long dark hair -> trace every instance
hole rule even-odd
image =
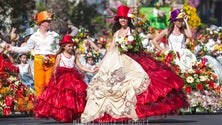
[[[119,17],[115,22],[112,28],[112,32],[113,34],[121,28],[121,24],[119,22]],[[135,28],[130,18],[128,18],[128,25],[130,28],[131,33],[132,31],[131,30]]]
[[[170,22],[168,29],[168,33],[166,37],[168,40],[169,35],[173,32],[174,27],[174,23],[172,22]],[[181,33],[183,33],[186,38],[186,35],[184,31],[185,27],[182,25],[183,26],[179,28],[181,29],[179,29]]]
[[[56,54],[56,58],[60,53],[64,52],[65,48],[66,45],[70,43],[65,43],[63,44],[62,44]],[[73,50],[72,54],[74,55],[75,54],[74,47]]]

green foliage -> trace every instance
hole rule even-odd
[[[9,27],[14,27],[19,28],[21,25],[22,24],[24,25],[25,22],[29,12],[36,8],[35,7],[35,0],[1,0],[0,3],[0,24],[1,22],[2,26]],[[12,24],[8,24],[10,23],[5,21],[8,17],[12,22]]]
[[[70,19],[73,24],[80,27],[83,26],[87,28],[88,29],[89,29],[90,34],[92,34],[96,32],[98,31],[95,31],[95,27],[97,26],[96,23],[98,23],[98,19],[102,17],[99,16],[101,16],[96,9],[97,9],[97,5],[96,4],[92,4],[92,5],[87,4],[86,0],[81,0],[83,1],[80,1],[78,5],[74,6],[70,6],[70,10],[72,10],[69,14]],[[72,5],[73,5],[73,3],[69,3]]]

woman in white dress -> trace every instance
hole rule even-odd
[[[130,8],[126,6],[120,6],[114,19],[116,21],[113,27],[114,37],[110,48],[101,62],[100,67],[98,73],[94,76],[92,80],[89,84],[87,90],[87,101],[85,109],[81,117],[81,122],[85,123],[90,122],[113,122],[125,120],[134,120],[143,119],[149,116],[158,115],[164,115],[176,111],[180,108],[186,107],[190,104],[187,103],[186,97],[182,90],[184,84],[182,79],[178,76],[168,67],[162,63],[154,60],[147,54],[142,51],[137,53],[120,53],[117,46],[116,41],[123,39],[126,35],[130,35],[134,27],[131,21],[131,19],[128,15]]]
[[[176,53],[178,53],[177,57],[175,61],[178,66],[179,64],[179,66],[182,71],[186,71],[188,69],[192,68],[192,65],[196,63],[196,57],[190,50],[186,49],[185,43],[187,36],[188,38],[192,37],[192,33],[188,23],[188,19],[184,12],[182,10],[178,9],[171,11],[170,20],[170,26],[162,31],[162,32],[153,39],[153,43],[156,48],[163,52],[167,53],[171,50],[172,50]],[[168,41],[166,47],[164,48],[161,47],[158,42],[161,38],[165,38],[163,37],[167,37]],[[185,23],[185,28],[183,27],[183,23]]]

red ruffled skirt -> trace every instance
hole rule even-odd
[[[83,76],[79,72],[79,71],[73,68],[71,70],[70,68],[58,67],[56,76],[51,78],[49,83],[44,90],[42,94],[38,97],[36,101],[36,105],[34,111],[36,117],[39,118],[53,118],[58,121],[67,122],[71,122],[74,120],[79,120],[82,112],[84,111],[84,109],[86,101],[86,90],[87,86],[83,80]]]
[[[138,116],[139,119],[145,119],[146,117],[153,116],[161,115],[174,114],[178,112],[178,109],[185,108],[189,107],[189,103],[188,103],[186,94],[183,91],[184,81],[169,67],[162,62],[158,61],[154,59],[148,54],[144,52],[139,52],[141,53],[127,53],[127,55],[136,61],[141,65],[148,75],[150,79],[150,83],[147,90],[137,96],[136,112]],[[97,119],[93,122],[106,122],[121,121],[128,120],[128,118],[112,118],[110,115],[106,114],[104,116]]]

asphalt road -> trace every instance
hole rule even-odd
[[[89,123],[85,125],[131,125],[129,124],[134,125],[222,125],[222,113],[218,113],[216,114],[203,114],[185,115],[169,116],[165,117],[167,118],[161,119],[157,117],[151,117],[144,121],[139,121],[135,123],[131,122],[125,123]],[[33,117],[21,116],[12,116],[8,117],[0,117],[0,125],[83,125],[80,123],[66,123],[56,122],[55,120],[51,119],[38,119]]]

